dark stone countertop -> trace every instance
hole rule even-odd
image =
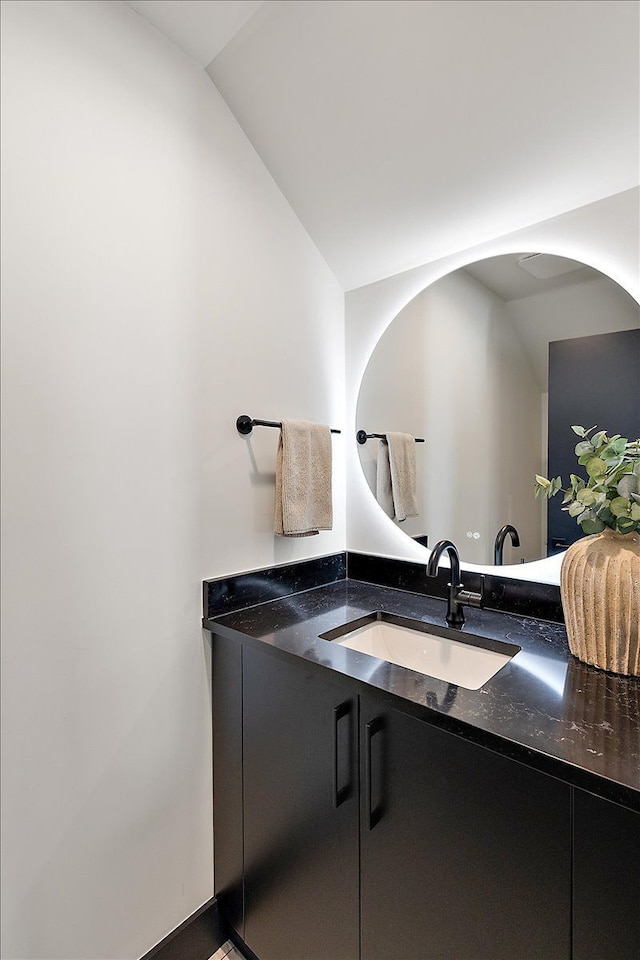
[[[522,650],[479,690],[469,690],[357,652],[323,639],[319,635],[374,611],[381,610],[444,626],[445,602],[413,593],[347,579],[267,602],[203,621],[207,629],[257,645],[266,644],[280,656],[301,658],[309,668],[332,670],[336,682],[344,682],[381,698],[390,705],[558,778],[640,811],[640,679],[617,676],[583,664],[570,655],[564,626],[530,618],[466,608],[465,631],[517,644]]]

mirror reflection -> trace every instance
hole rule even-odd
[[[401,311],[379,340],[363,377],[357,407],[360,461],[371,492],[380,498],[378,445],[385,441],[371,434],[404,433],[425,441],[414,446],[417,487],[417,516],[408,516],[398,525],[407,535],[430,547],[443,538],[454,540],[464,561],[485,565],[534,561],[564,549],[582,533],[558,504],[534,499],[533,475],[568,477],[575,469],[573,424],[592,425],[627,436],[640,436],[640,307],[635,300],[610,278],[577,261],[546,254],[524,252],[485,259],[457,270],[427,287]],[[393,505],[380,497],[381,509],[393,518]]]

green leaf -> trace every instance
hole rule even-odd
[[[584,440],[575,445],[575,453],[578,458],[588,453],[594,453],[594,447],[592,443],[588,440]]]
[[[550,487],[550,481],[546,478],[539,475],[535,475],[535,482],[541,487],[545,489]]]
[[[631,510],[631,503],[627,498],[621,497],[617,497],[611,501],[609,508],[613,516],[620,518],[621,517],[628,517]]]
[[[617,518],[616,527],[617,531],[624,534],[629,533],[635,530],[636,525],[634,521],[630,518],[627,517]]]
[[[605,529],[605,525],[600,519],[590,520],[589,519],[584,521],[581,525],[583,531],[586,535],[590,535],[598,533]]]
[[[569,505],[568,512],[571,517],[578,517],[584,510],[584,506],[580,501],[576,500]]]
[[[635,503],[635,502],[631,504],[631,509],[630,513],[631,519],[637,522],[640,521],[640,503]]]
[[[597,457],[593,457],[587,462],[586,467],[587,472],[590,477],[593,478],[601,476],[606,473],[607,467],[606,463],[601,459]]]
[[[549,494],[550,497],[555,495],[562,487],[562,480],[560,476],[558,476],[551,481],[551,484]]]
[[[616,488],[619,496],[623,497],[630,498],[632,494],[637,493],[640,486],[640,483],[637,477],[627,472],[619,481]]]
[[[624,454],[627,442],[625,438],[621,438],[608,443],[604,447],[599,453],[601,458],[608,461],[621,461]]]
[[[576,434],[581,437],[585,437],[585,430],[582,426],[574,425],[572,427],[571,425],[571,430]]]
[[[603,506],[594,508],[594,511],[598,517],[600,519],[608,526],[615,526],[615,519],[611,513],[607,505]]]
[[[586,507],[591,507],[596,501],[596,495],[591,488],[585,488],[577,492],[576,498]]]

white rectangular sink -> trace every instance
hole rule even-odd
[[[471,690],[479,689],[510,661],[520,648],[516,645],[400,617],[382,612],[378,612],[323,635],[323,639],[330,639],[341,645],[365,654]]]

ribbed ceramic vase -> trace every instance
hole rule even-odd
[[[561,594],[571,653],[582,661],[608,671],[629,675],[640,675],[640,533],[621,534],[607,528],[602,533],[582,538],[569,547],[564,556],[561,569]]]

